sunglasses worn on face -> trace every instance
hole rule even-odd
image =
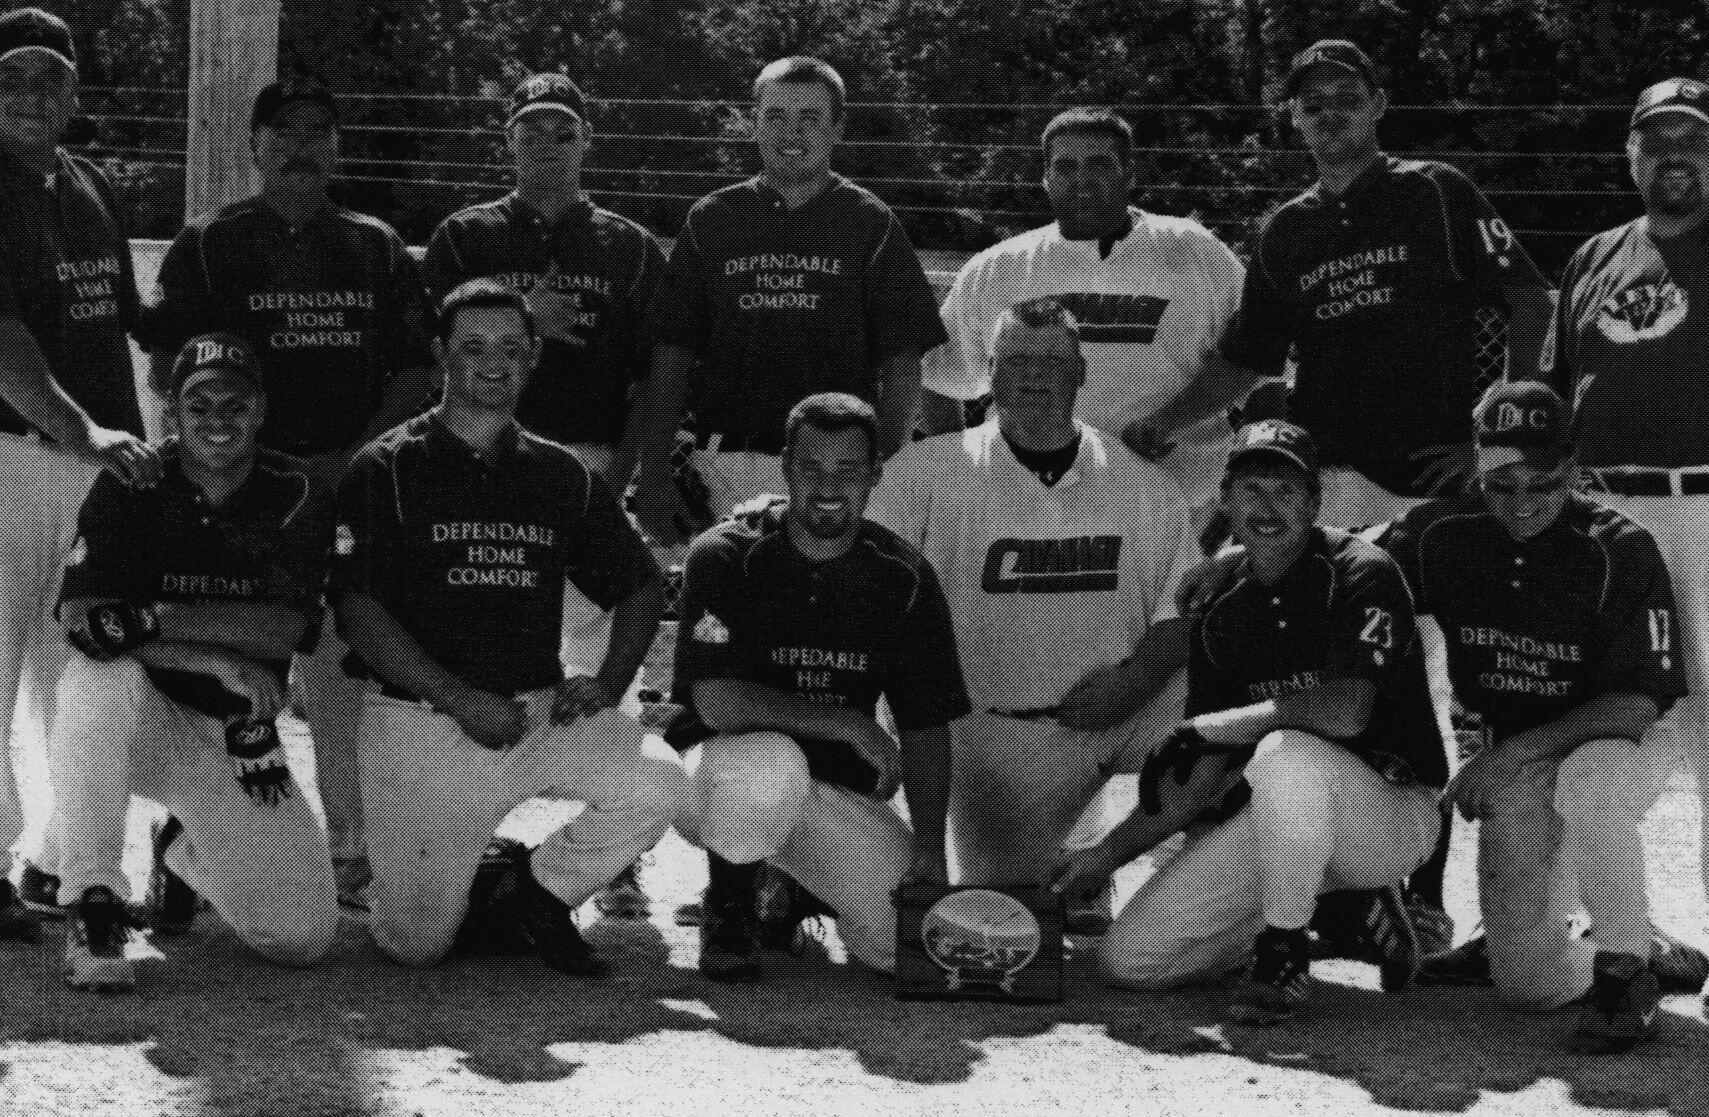
[[[1560,491],[1567,485],[1566,477],[1556,477],[1524,485],[1514,485],[1485,479],[1481,483],[1484,492],[1510,498],[1521,496],[1541,497],[1551,495]]]

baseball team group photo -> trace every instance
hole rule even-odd
[[[519,54],[481,108],[507,184],[432,219],[418,246],[340,186],[360,91],[331,80],[294,46],[263,74],[223,76],[243,97],[230,180],[251,184],[152,242],[137,233],[136,183],[85,134],[109,32],[54,4],[0,11],[0,727],[0,984],[0,1107],[16,1112],[389,1113],[952,1111],[1004,1103],[1025,1112],[1709,1111],[1709,422],[1709,86],[1689,69],[1635,69],[1598,154],[1624,175],[1618,220],[1545,249],[1467,161],[1390,148],[1394,55],[1330,19],[1274,44],[1261,129],[1297,149],[1302,176],[1235,220],[1240,165],[1191,207],[1144,179],[1162,149],[1144,107],[1063,99],[1010,131],[1037,219],[960,253],[927,241],[941,225],[842,171],[861,104],[841,55],[803,35],[742,73],[734,172],[663,229],[586,184],[606,144],[634,143],[624,105],[570,61]]]

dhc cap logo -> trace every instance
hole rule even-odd
[[[1512,403],[1502,403],[1497,409],[1492,426],[1493,433],[1503,433],[1523,428],[1541,430],[1550,428],[1552,416],[1547,409],[1541,408],[1524,409]]]

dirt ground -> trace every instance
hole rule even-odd
[[[134,942],[142,990],[111,999],[70,992],[61,982],[58,932],[35,947],[0,946],[6,982],[0,1017],[0,1114],[396,1115],[508,1114],[852,1114],[1139,1113],[1159,1115],[1437,1112],[1539,1115],[1600,1110],[1709,1115],[1709,1034],[1698,997],[1669,997],[1660,1039],[1619,1060],[1588,1060],[1558,1051],[1571,1012],[1528,1018],[1500,1008],[1487,990],[1419,990],[1394,998],[1378,993],[1373,969],[1352,962],[1317,965],[1321,985],[1305,1021],[1271,1034],[1221,1027],[1218,992],[1139,996],[1100,988],[1085,958],[1073,959],[1066,1002],[1037,1008],[897,1003],[886,981],[844,962],[833,935],[828,958],[775,958],[763,987],[723,988],[696,975],[694,931],[674,926],[670,912],[700,888],[702,860],[673,834],[654,853],[644,873],[655,915],[647,924],[598,922],[590,906],[581,913],[590,938],[619,964],[613,979],[593,984],[561,977],[527,958],[458,958],[430,971],[406,971],[379,956],[363,928],[347,924],[332,957],[315,969],[281,970],[254,957],[208,912],[188,938]],[[1650,877],[1663,925],[1700,943],[1709,924],[1698,880],[1696,788],[1682,773],[1649,821]],[[1469,829],[1460,829],[1450,875],[1450,905],[1465,936],[1473,924]],[[562,804],[531,803],[511,817],[506,832],[539,835],[567,813]],[[139,883],[146,872],[146,825],[157,809],[138,800],[126,868]],[[1123,900],[1149,870],[1142,861],[1119,878]],[[306,740],[290,733],[294,768],[310,770]]]

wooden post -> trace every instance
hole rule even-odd
[[[256,193],[260,186],[249,148],[249,118],[254,96],[276,76],[281,0],[194,0],[191,6],[185,190],[187,219]]]

